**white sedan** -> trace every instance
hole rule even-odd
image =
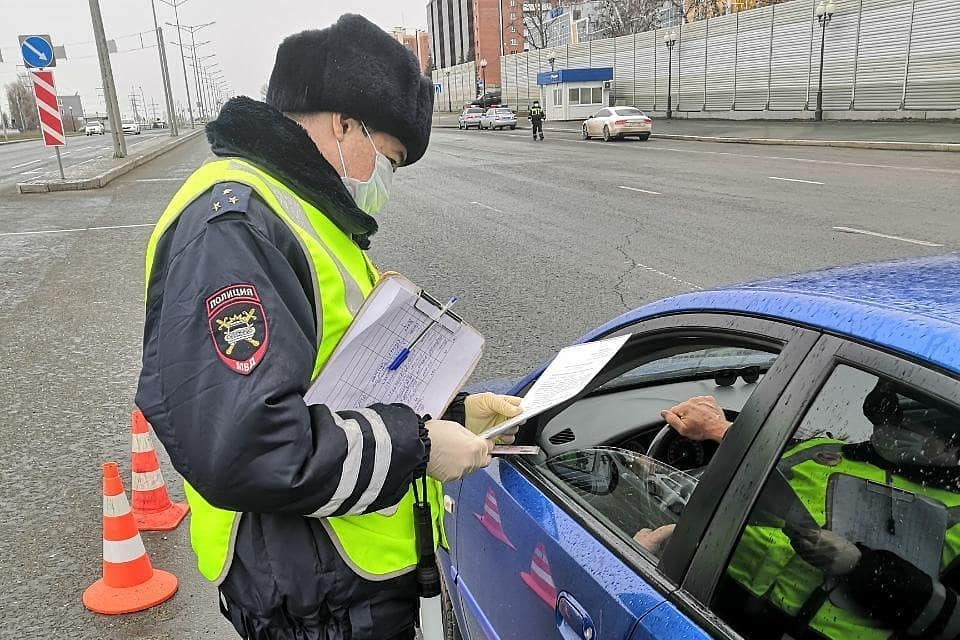
[[[608,107],[602,109],[583,122],[581,133],[583,139],[588,140],[592,137],[601,137],[605,142],[614,138],[622,139],[626,136],[636,135],[641,140],[647,140],[650,136],[652,129],[652,119],[640,110],[634,107]]]
[[[124,119],[122,122],[122,133],[127,134],[140,135],[141,129],[139,123],[134,120],[130,120]]]

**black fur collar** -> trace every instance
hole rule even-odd
[[[225,103],[217,119],[206,124],[206,134],[214,154],[223,157],[239,157],[259,167],[280,180],[321,211],[363,249],[369,248],[369,237],[377,231],[378,225],[375,219],[358,208],[343,184],[337,171],[327,162],[303,128],[269,105],[246,97],[236,97]]]

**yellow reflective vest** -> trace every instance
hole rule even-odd
[[[149,283],[158,244],[162,236],[193,201],[221,182],[235,182],[249,186],[294,233],[312,265],[312,286],[316,307],[318,349],[312,374],[315,378],[350,324],[378,279],[376,269],[355,242],[315,207],[266,172],[240,159],[230,158],[207,163],[189,177],[172,199],[153,230],[146,252],[146,282]],[[344,561],[361,577],[372,580],[384,580],[412,571],[417,563],[413,515],[413,492],[411,487],[395,508],[369,514],[322,518],[321,522]],[[242,514],[214,507],[185,481],[184,488],[192,512],[190,529],[191,543],[197,557],[199,570],[204,577],[218,584],[227,576],[233,555],[233,546]],[[432,508],[435,546],[443,541],[441,483],[428,478],[428,499]]]
[[[799,615],[805,604],[825,582],[822,573],[808,564],[795,553],[786,534],[779,528],[751,525],[746,528],[728,567],[728,575],[758,598],[764,599],[792,617]],[[777,467],[787,475],[794,492],[818,525],[823,526],[829,521],[829,487],[832,476],[842,474],[888,485],[887,472],[875,465],[846,458],[840,453],[844,442],[826,438],[815,438],[797,445],[785,454]],[[828,597],[810,619],[809,627],[826,637],[837,640],[884,640],[893,636],[893,631],[884,627],[880,622],[858,612],[839,606]],[[889,484],[896,488],[940,502],[954,515],[960,503],[960,494],[921,485],[891,474]],[[960,525],[952,516],[945,535],[940,567],[944,570],[960,553]]]

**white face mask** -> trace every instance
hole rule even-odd
[[[340,143],[337,141],[343,172],[342,181],[357,205],[361,210],[371,215],[379,212],[389,199],[389,194],[393,176],[393,168],[389,159],[377,149],[372,140],[371,134],[362,122],[363,131],[375,153],[375,164],[370,177],[365,181],[350,177],[347,173]]]

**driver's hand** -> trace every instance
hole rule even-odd
[[[633,537],[634,541],[651,553],[658,556],[662,547],[672,534],[675,528],[676,524],[667,524],[656,529],[644,528],[637,532]]]
[[[709,440],[719,443],[732,424],[726,418],[721,408],[713,396],[697,396],[661,412],[662,418],[683,437],[696,441]]]

